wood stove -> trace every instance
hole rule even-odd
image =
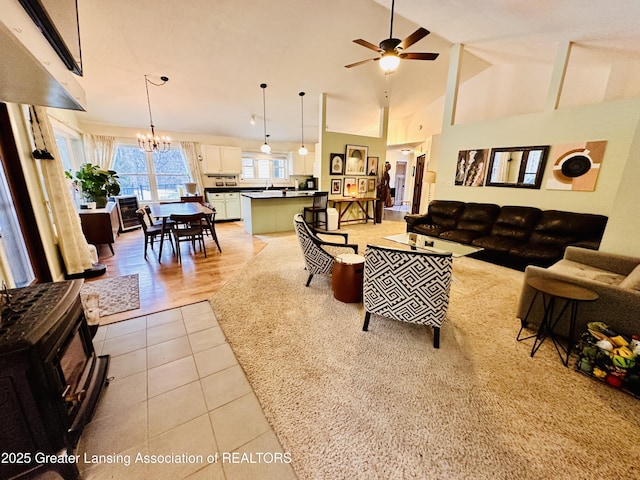
[[[0,329],[0,449],[6,457],[0,460],[0,478],[13,478],[45,468],[57,468],[64,478],[79,478],[75,462],[55,465],[41,459],[49,455],[71,455],[77,443],[83,428],[91,419],[103,388],[106,384],[109,356],[96,356],[80,299],[80,290],[84,280],[36,284],[30,287],[8,290],[2,296],[2,316]]]

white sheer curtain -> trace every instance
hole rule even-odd
[[[82,232],[79,216],[73,204],[51,124],[46,108],[38,106],[29,106],[32,122],[38,122],[39,126],[34,126],[33,130],[36,149],[47,149],[53,156],[55,160],[39,160],[50,205],[52,214],[56,227],[59,247],[66,269],[67,274],[79,274],[92,267],[93,261],[89,246]]]
[[[198,156],[199,154],[198,144],[194,142],[185,141],[187,142],[180,142],[180,144],[193,180],[197,185],[198,192],[202,195],[204,195],[204,190],[202,182],[200,163]]]
[[[113,164],[116,144],[116,138],[111,136],[83,134],[83,138],[85,147],[85,152],[88,163],[98,165],[101,169],[106,170],[110,169]]]

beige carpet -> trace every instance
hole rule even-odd
[[[82,287],[81,292],[81,299],[86,311],[86,306],[87,296],[94,293],[99,295],[99,308],[100,318],[122,312],[140,308],[139,291],[139,283],[138,274],[130,275],[106,278],[85,283]]]
[[[640,478],[640,402],[563,366],[551,344],[544,343],[534,358],[529,358],[531,343],[514,341],[519,325],[514,316],[523,273],[468,258],[454,259],[454,276],[449,313],[441,333],[441,349],[433,349],[431,329],[372,316],[369,332],[361,332],[364,311],[361,304],[346,304],[333,300],[329,277],[317,276],[308,289],[303,286],[307,277],[295,235],[264,236],[269,244],[251,264],[211,299],[214,311],[284,448],[291,452],[294,468],[301,479],[550,479]],[[388,234],[403,231],[404,223],[384,222],[380,225],[358,225],[345,229],[357,243],[373,242]]]

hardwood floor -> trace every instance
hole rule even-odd
[[[88,281],[94,281],[109,277],[115,277],[137,273],[139,278],[140,308],[101,318],[101,325],[182,306],[208,299],[262,250],[266,244],[259,239],[245,232],[242,222],[216,222],[216,231],[222,250],[221,254],[210,236],[206,236],[207,259],[199,250],[195,255],[189,244],[182,243],[182,265],[178,264],[177,259],[167,241],[163,247],[162,262],[159,264],[157,255],[159,244],[156,240],[153,250],[149,247],[146,261],[144,257],[144,235],[140,229],[121,233],[113,246],[115,252],[113,256],[107,245],[101,245],[98,249],[100,261],[107,266],[106,274]]]

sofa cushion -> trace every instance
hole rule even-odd
[[[428,215],[431,219],[430,223],[441,227],[446,230],[455,228],[459,217],[463,210],[464,206],[464,202],[452,201],[433,201],[429,206]]]
[[[606,270],[569,260],[563,259],[548,268],[550,271],[571,277],[575,277],[584,278],[612,285],[618,285],[622,288],[622,283],[625,279],[625,276]],[[640,281],[640,271],[638,280]]]
[[[483,248],[489,251],[504,253],[507,253],[516,246],[521,245],[521,242],[513,238],[499,235],[492,235],[490,236],[481,237],[472,241],[472,245]]]
[[[635,290],[640,291],[640,265],[637,265],[632,272],[618,285],[622,288]]]
[[[495,235],[514,239],[519,242],[526,242],[528,239],[541,213],[540,209],[534,207],[514,206],[505,206],[500,209],[500,212],[495,222],[491,231],[491,236]]]
[[[551,261],[556,260],[562,257],[564,252],[564,247],[562,246],[551,244],[538,244],[528,243],[524,244],[518,245],[509,250],[509,254],[525,259],[542,261],[547,260]]]
[[[606,225],[607,217],[591,214],[585,214],[552,210],[548,210],[542,212],[531,234],[529,242],[535,244],[539,244],[565,246],[578,243],[582,241],[587,241],[601,238]]]

